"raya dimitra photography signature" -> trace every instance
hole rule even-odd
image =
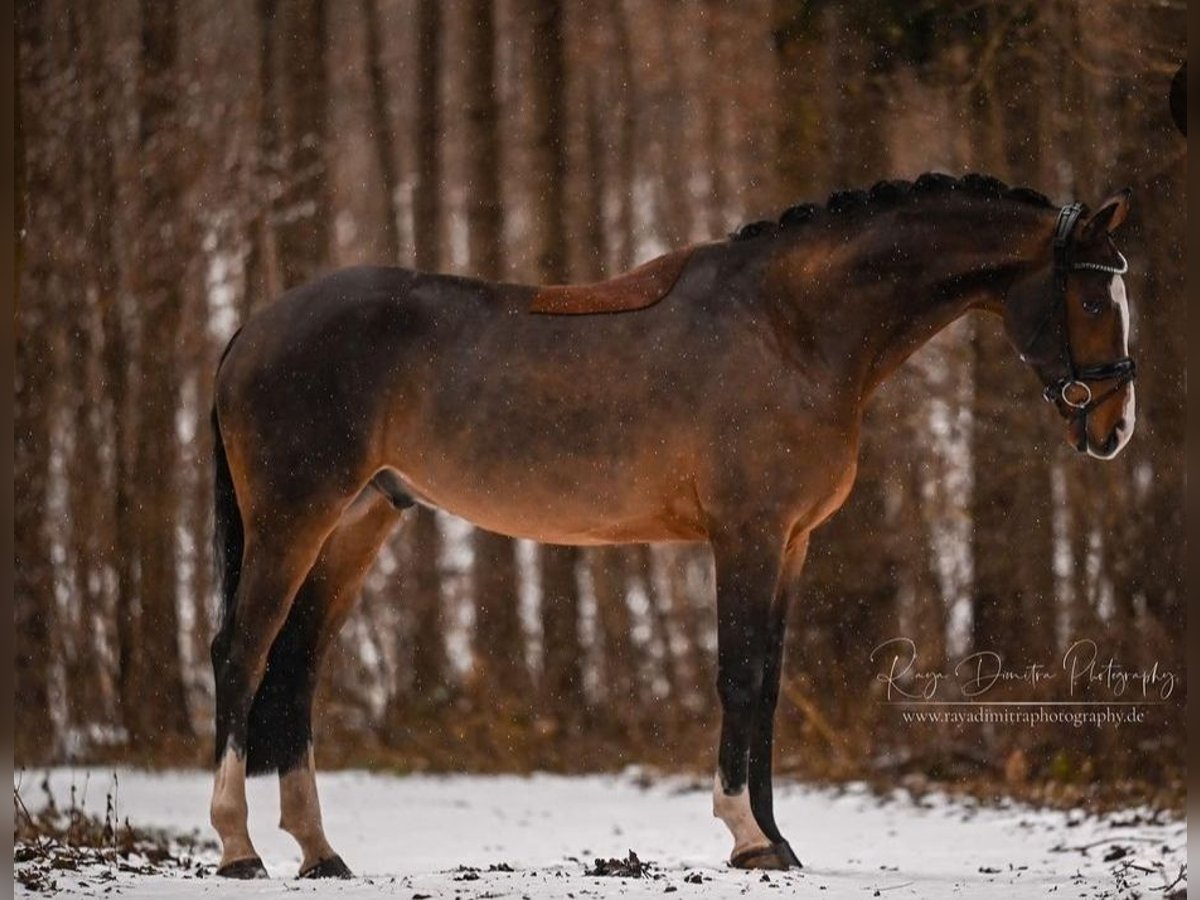
[[[1178,684],[1178,675],[1155,661],[1147,667],[1126,667],[1112,654],[1103,652],[1095,641],[1088,639],[1076,640],[1058,659],[1014,665],[995,650],[979,650],[962,657],[952,666],[923,669],[916,641],[905,637],[896,637],[877,645],[870,654],[870,661],[879,665],[874,678],[885,686],[885,699],[892,701],[979,700],[1000,686],[1019,684],[1035,687],[1048,683],[1063,686],[1059,696],[1078,701],[1110,702],[1121,699],[1151,702],[1169,700]]]

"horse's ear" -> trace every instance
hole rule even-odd
[[[1118,192],[1106,200],[1087,221],[1084,228],[1084,239],[1094,239],[1105,233],[1112,234],[1123,224],[1128,213],[1132,194],[1131,189],[1127,188]]]

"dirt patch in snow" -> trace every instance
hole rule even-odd
[[[585,875],[592,876],[628,878],[641,878],[654,877],[654,863],[641,860],[633,850],[629,850],[626,859],[610,858],[606,859],[596,858],[593,866],[585,871]]]

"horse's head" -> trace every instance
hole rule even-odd
[[[1113,196],[1091,215],[1078,203],[1061,209],[1052,242],[1053,252],[1050,263],[1014,283],[1005,302],[1005,324],[1011,340],[1045,385],[1044,396],[1067,422],[1067,440],[1077,449],[1099,459],[1113,459],[1124,447],[1133,433],[1135,421],[1134,363],[1128,351],[1130,312],[1122,277],[1128,264],[1111,239],[1128,212],[1130,193],[1127,189]]]

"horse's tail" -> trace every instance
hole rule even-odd
[[[233,624],[236,612],[236,600],[242,565],[244,545],[244,528],[225,448],[215,401],[211,415],[214,475],[213,486],[214,514],[213,541],[214,557],[222,598],[219,626],[211,646],[211,655],[215,681],[219,695],[222,676],[228,658]],[[227,717],[218,708],[216,717],[215,755],[218,765],[226,748],[228,725]]]

